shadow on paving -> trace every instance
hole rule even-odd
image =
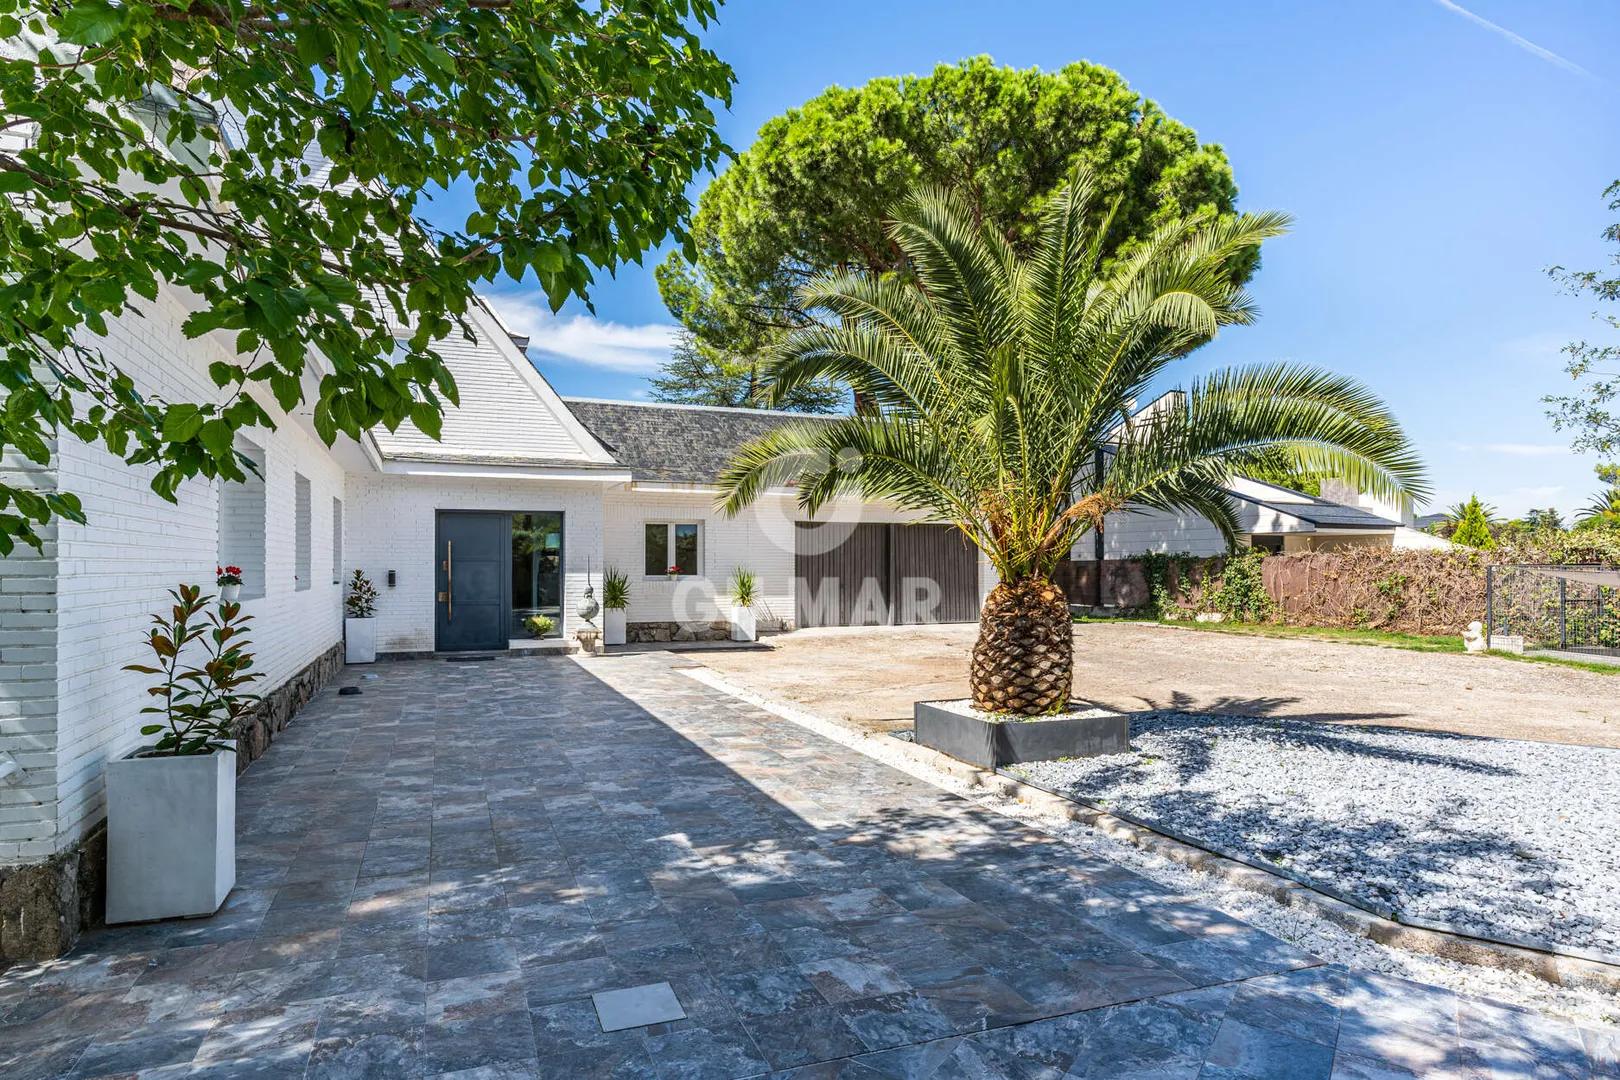
[[[697,685],[658,655],[580,665],[560,659],[378,665],[359,698],[324,692],[240,782],[238,889],[214,918],[103,930],[62,961],[0,975],[0,1071],[6,1076],[380,1076],[725,1077],[780,1073],[806,1077],[1103,1076],[1155,1071],[1312,1076],[1533,1056],[1583,1063],[1604,1051],[1595,1034],[1515,1012],[1467,1027],[1471,1008],[1446,992],[1344,971],[1125,870]],[[589,1000],[592,992],[668,981],[687,1018],[605,1035]]]

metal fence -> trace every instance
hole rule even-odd
[[[1620,570],[1596,565],[1522,565],[1488,567],[1486,581],[1486,628],[1487,638],[1522,637],[1527,649],[1542,649],[1620,657]]]

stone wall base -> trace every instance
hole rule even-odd
[[[662,621],[626,623],[626,643],[658,643],[678,641],[715,641],[728,640],[730,635],[730,622],[725,620],[692,622]]]
[[[106,851],[106,823],[102,820],[79,842],[41,862],[0,867],[0,967],[10,962],[47,960],[69,951],[83,932],[102,924],[105,907]],[[342,645],[340,641],[288,680],[264,695],[259,707],[237,730],[238,773],[263,754],[277,735],[324,684],[331,680],[342,667]]]

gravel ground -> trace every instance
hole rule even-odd
[[[982,788],[968,785],[954,775],[912,762],[888,736],[867,731],[843,718],[834,719],[730,681],[708,669],[686,670],[685,675],[842,743],[990,809],[1047,831],[1082,851],[1115,861],[1170,887],[1332,962],[1447,988],[1468,996],[1485,997],[1584,1023],[1620,1025],[1620,995],[1585,988],[1557,986],[1527,974],[1467,964],[1380,945],[1300,908],[1290,907],[1218,877],[1192,869],[1080,824]]]
[[[1466,932],[1506,939],[1532,939],[1620,956],[1620,806],[1613,792],[1620,751],[1387,729],[1352,728],[1302,721],[1155,713],[1132,718],[1132,754],[1018,765],[1012,771],[1041,785],[1172,830],[1211,849],[1278,867],[1411,918],[1448,924]]]
[[[1607,675],[1492,656],[1421,652],[1305,639],[1279,639],[1131,622],[1076,624],[1075,629],[1075,697],[1128,712],[1157,710],[1421,729],[1513,739],[1620,748],[1620,674]],[[823,628],[766,637],[769,649],[753,651],[707,651],[690,657],[753,690],[877,732],[910,727],[913,701],[964,698],[976,626],[953,624],[917,627]]]

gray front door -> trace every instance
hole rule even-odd
[[[436,650],[445,651],[506,649],[509,644],[509,625],[511,570],[511,515],[507,513],[440,511],[437,516],[436,541]]]

